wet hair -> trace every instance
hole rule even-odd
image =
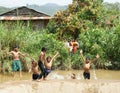
[[[49,55],[46,59],[46,60],[51,59],[52,59]]]
[[[20,47],[16,45],[12,47],[14,48],[12,49],[16,48],[18,48]]]
[[[34,60],[32,60],[32,65],[35,64],[33,65],[37,66],[37,62]]]
[[[90,57],[86,57],[86,60],[90,60]]]
[[[71,77],[72,79],[76,79],[76,74],[74,73],[72,73]]]
[[[32,60],[32,64],[36,61]]]
[[[44,47],[42,47],[41,51],[45,51],[46,53],[46,48]]]

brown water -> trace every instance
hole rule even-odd
[[[19,78],[18,72],[17,74],[17,78],[15,79],[13,79],[12,75],[0,75],[0,93],[120,93],[120,71],[116,71],[102,70],[91,70],[91,80],[84,80],[82,75],[83,71],[77,71],[73,70],[75,71],[52,71],[50,75],[48,76],[48,80],[44,81],[36,82],[31,80],[31,74],[25,73],[23,73],[23,77],[21,81]],[[73,80],[74,79],[70,79],[70,74],[75,72],[77,79]]]
[[[120,71],[108,70],[92,70],[90,71],[91,73],[91,79],[94,80],[99,79],[114,80],[120,80]],[[58,80],[63,79],[70,79],[70,77],[71,73],[75,73],[77,77],[78,80],[83,80],[83,74],[82,76],[83,72],[82,70],[72,70],[70,71],[52,71],[48,77],[48,79],[60,79]],[[9,74],[5,73],[7,74],[2,75],[4,74],[0,74],[0,83],[5,82],[11,81],[22,80],[31,80],[31,77],[32,75],[28,73],[23,73],[23,77],[21,80],[19,77],[19,73],[17,73],[16,77],[14,80],[12,74]]]

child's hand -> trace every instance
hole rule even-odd
[[[97,54],[96,57],[97,58],[101,57]]]
[[[58,55],[60,53],[57,51],[56,50],[55,55]]]
[[[80,53],[81,54],[83,54],[83,50],[81,48]]]
[[[29,69],[28,72],[29,74],[31,71],[31,69]]]
[[[6,48],[5,51],[6,54],[9,54],[9,48]]]

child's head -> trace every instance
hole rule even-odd
[[[90,58],[88,57],[86,57],[86,63],[89,63],[90,62]]]
[[[52,58],[49,56],[46,58],[46,61],[49,63],[50,62]]]
[[[72,73],[71,77],[72,79],[76,79],[76,74],[74,73]]]
[[[14,46],[13,48],[15,52],[16,51],[17,52],[19,48],[18,46]]]
[[[44,47],[42,47],[41,51],[44,52],[46,52],[46,48]]]
[[[32,60],[32,66],[36,67],[37,66],[37,62],[34,60]]]

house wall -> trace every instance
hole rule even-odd
[[[35,30],[39,30],[44,29],[47,25],[49,21],[50,20],[21,20],[17,21],[13,20],[9,20],[5,21],[7,20],[2,20],[1,22],[6,25],[7,25],[8,29],[11,29],[12,25],[13,27],[15,23],[16,24],[18,22],[22,24],[23,26],[27,26],[28,24],[29,23],[32,29]]]

